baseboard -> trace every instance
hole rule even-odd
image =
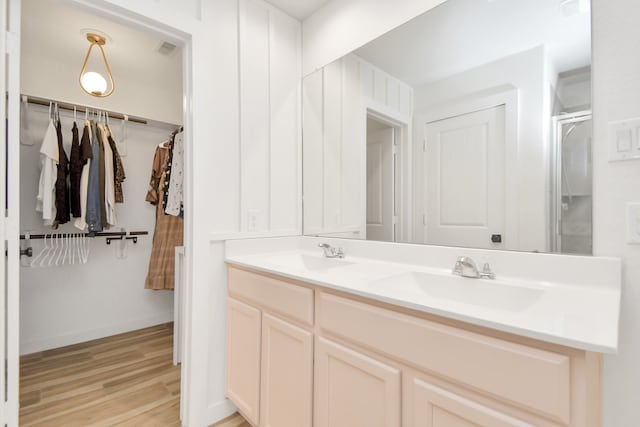
[[[20,354],[24,355],[79,343],[127,332],[169,322],[174,320],[173,311],[163,313],[149,317],[127,321],[127,322],[109,325],[105,327],[90,330],[73,332],[67,334],[29,341],[20,341]]]
[[[207,425],[211,425],[224,419],[228,417],[237,411],[235,406],[230,400],[226,399],[225,400],[211,404],[207,408]]]

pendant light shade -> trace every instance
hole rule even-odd
[[[100,35],[89,32],[86,36],[90,45],[86,55],[84,61],[79,78],[79,82],[82,89],[88,94],[97,97],[107,97],[113,93],[115,86],[110,67],[103,47],[106,43],[106,38]],[[107,78],[98,72],[92,71],[87,72],[87,65],[89,61],[92,50],[96,45],[100,50]]]

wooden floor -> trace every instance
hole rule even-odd
[[[180,368],[172,365],[172,342],[173,324],[166,324],[137,331],[66,347],[23,356],[20,363],[20,426],[72,427],[101,426],[174,426],[179,427]]]
[[[212,427],[251,427],[251,425],[243,419],[240,415],[237,413],[213,425]]]
[[[179,427],[180,381],[180,368],[173,365],[173,323],[153,327],[75,345],[22,356],[20,364],[20,426],[73,427],[101,426],[156,427],[168,426]],[[240,415],[236,414],[218,423],[214,427],[251,427]]]

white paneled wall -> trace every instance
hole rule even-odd
[[[304,233],[366,238],[366,115],[368,110],[393,118],[401,117],[407,122],[411,122],[413,91],[411,87],[355,55],[350,54],[328,65],[305,78],[303,96],[303,126],[305,130],[305,141],[303,157],[304,171]]]
[[[300,164],[301,134],[300,123],[301,27],[299,22],[260,0],[239,0],[240,135],[240,232],[274,234],[278,235],[299,234],[301,228],[300,219]]]

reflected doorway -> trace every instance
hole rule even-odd
[[[395,127],[369,115],[367,117],[366,140],[366,240],[388,241],[392,242],[396,241],[397,227],[396,198],[396,174],[397,164],[396,160],[397,150],[396,139],[397,133]]]

